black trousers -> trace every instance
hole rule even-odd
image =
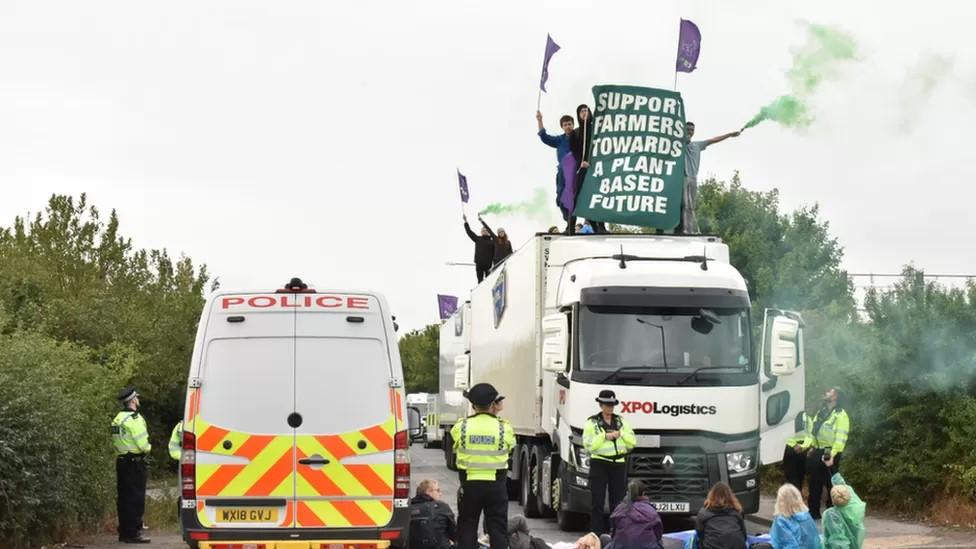
[[[591,459],[590,465],[589,484],[591,495],[591,517],[590,530],[598,535],[609,532],[607,524],[606,515],[614,510],[624,497],[626,490],[626,463],[613,463],[599,459]],[[604,508],[604,501],[609,490],[609,513]]]
[[[806,453],[796,453],[792,446],[787,445],[784,449],[784,453],[782,463],[782,470],[786,482],[793,484],[798,489],[802,491],[804,477],[805,475],[807,457]]]
[[[487,277],[492,267],[491,263],[484,264],[480,264],[476,263],[476,269],[477,279],[479,283],[486,277]]]
[[[589,168],[580,168],[576,175],[576,185],[574,191],[574,207],[578,203],[579,197],[588,169]],[[604,223],[599,221],[589,220],[591,227],[596,234],[601,234],[606,232],[606,227]],[[567,230],[570,235],[575,234],[575,228],[577,217],[571,211],[568,217],[568,225]]]
[[[833,457],[833,464],[829,469],[823,461],[824,450],[819,449],[810,449],[806,465],[809,486],[808,505],[811,516],[815,519],[821,518],[821,504],[824,498],[824,493],[827,492],[826,507],[833,507],[829,497],[829,492],[832,487],[831,476],[839,471],[842,455],[838,454]]]
[[[121,456],[116,458],[117,488],[117,511],[119,523],[118,531],[119,537],[132,538],[141,536],[145,502],[147,474],[147,467],[143,457]]]
[[[507,522],[508,498],[506,483],[507,472],[501,471],[494,481],[485,481],[467,480],[461,474],[461,491],[457,530],[458,536],[457,545],[458,549],[478,549],[478,522],[484,512],[486,529],[488,533],[491,549],[508,549]]]

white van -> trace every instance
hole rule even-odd
[[[409,443],[402,373],[393,320],[384,297],[374,292],[315,291],[296,278],[277,291],[217,292],[207,300],[198,329],[187,385],[180,481],[182,490],[181,519],[184,540],[192,547],[223,549],[246,547],[265,548],[383,549],[407,544],[410,478]]]

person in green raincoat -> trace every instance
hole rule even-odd
[[[830,493],[833,506],[824,511],[822,521],[824,532],[824,549],[862,549],[864,542],[865,534],[864,523],[866,504],[845,481],[839,472],[831,478],[832,486]]]

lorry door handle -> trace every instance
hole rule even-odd
[[[330,460],[320,457],[312,457],[310,458],[304,458],[299,460],[298,462],[303,465],[325,465],[330,463]]]

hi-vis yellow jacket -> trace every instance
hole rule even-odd
[[[114,448],[118,456],[129,454],[149,454],[151,447],[147,426],[144,417],[136,411],[124,410],[117,413],[111,424],[111,431]]]
[[[461,419],[453,426],[451,433],[457,458],[457,468],[466,471],[467,480],[482,480],[495,481],[497,471],[508,469],[508,457],[515,445],[514,431],[508,421],[485,412]]]
[[[601,412],[587,419],[583,433],[583,446],[589,452],[591,459],[598,459],[615,463],[625,462],[627,454],[636,446],[636,436],[633,430],[621,416],[614,414],[612,420],[612,425],[608,426],[604,424]],[[615,440],[606,440],[607,427],[620,433],[620,437]]]

